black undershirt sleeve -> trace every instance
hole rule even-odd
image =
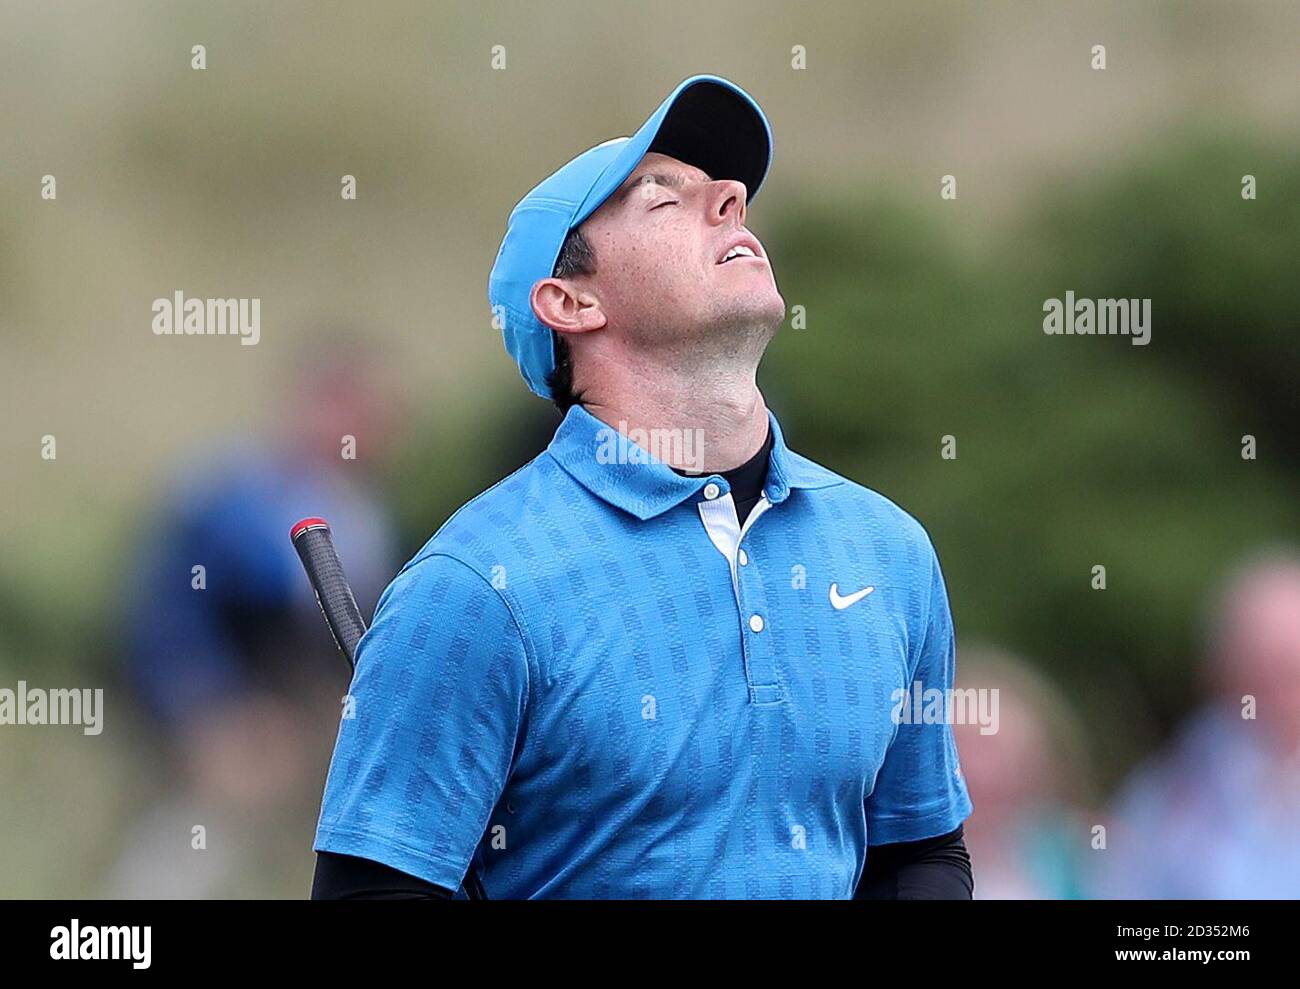
[[[972,900],[974,884],[970,857],[964,843],[962,826],[952,832],[938,837],[912,842],[883,844],[869,847],[864,872],[855,894],[855,899],[917,900],[925,899]]]
[[[311,896],[313,900],[362,899],[389,900],[452,899],[452,891],[372,860],[322,851],[318,852]]]
[[[870,848],[864,873],[855,893],[855,899],[972,899],[973,881],[970,859],[960,826],[951,833],[922,841],[879,845]],[[372,860],[326,852],[318,852],[312,895],[313,900],[350,899],[451,899],[451,891]]]

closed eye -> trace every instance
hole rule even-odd
[[[648,211],[652,211],[665,207],[663,206],[675,205],[679,204],[679,201],[669,200],[660,203],[652,207]]]

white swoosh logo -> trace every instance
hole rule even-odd
[[[874,591],[874,586],[870,586],[847,596],[841,596],[838,591],[837,583],[831,583],[829,594],[831,606],[837,610],[843,610],[858,602]]]

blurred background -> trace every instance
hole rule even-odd
[[[1300,333],[1300,10],[1294,3],[681,3],[1,3],[0,10],[0,357],[4,526],[0,526],[0,686],[103,687],[105,730],[0,725],[0,897],[304,897],[310,886],[312,833],[346,679],[287,541],[289,524],[306,513],[328,516],[367,617],[385,583],[457,506],[542,450],[559,418],[526,390],[490,322],[485,283],[510,208],[537,180],[589,145],[632,131],[682,77],[708,71],[737,80],[763,104],[776,134],[774,168],[749,221],[770,252],[786,303],[805,307],[806,327],[781,331],[759,379],[794,448],[897,501],[928,527],[944,565],[958,632],[960,685],[1000,689],[1000,732],[957,731],[977,811],[967,826],[979,897],[1300,896]],[[181,290],[188,296],[261,298],[261,341],[153,335],[151,303]],[[1152,299],[1153,341],[1044,335],[1042,302],[1065,294]],[[942,176],[956,177],[957,199],[940,199]],[[342,176],[356,176],[356,201],[340,197]],[[206,46],[206,70],[191,69],[193,45]],[[1106,46],[1106,70],[1091,69],[1093,45]],[[1241,696],[1257,698],[1257,718],[1241,718]],[[1256,177],[1258,199],[1242,199],[1244,175]],[[56,177],[57,199],[41,198],[43,176]]]

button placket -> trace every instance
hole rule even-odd
[[[740,545],[755,523],[773,505],[765,498],[760,500],[741,527],[729,498],[720,501],[706,497],[716,482],[709,481],[701,491],[701,499],[697,504],[699,514],[711,541],[728,562],[734,595],[744,670],[750,703],[765,705],[780,703],[784,698],[777,676],[772,627],[760,571],[747,550],[741,551]],[[717,494],[720,498],[725,492],[718,486]],[[745,553],[745,562],[741,563],[741,552]]]
[[[778,617],[770,613],[769,601],[764,587],[762,569],[750,558],[750,564],[736,569],[738,596],[750,699],[753,704],[775,704],[783,700],[783,692],[779,680],[775,658],[774,623]]]

